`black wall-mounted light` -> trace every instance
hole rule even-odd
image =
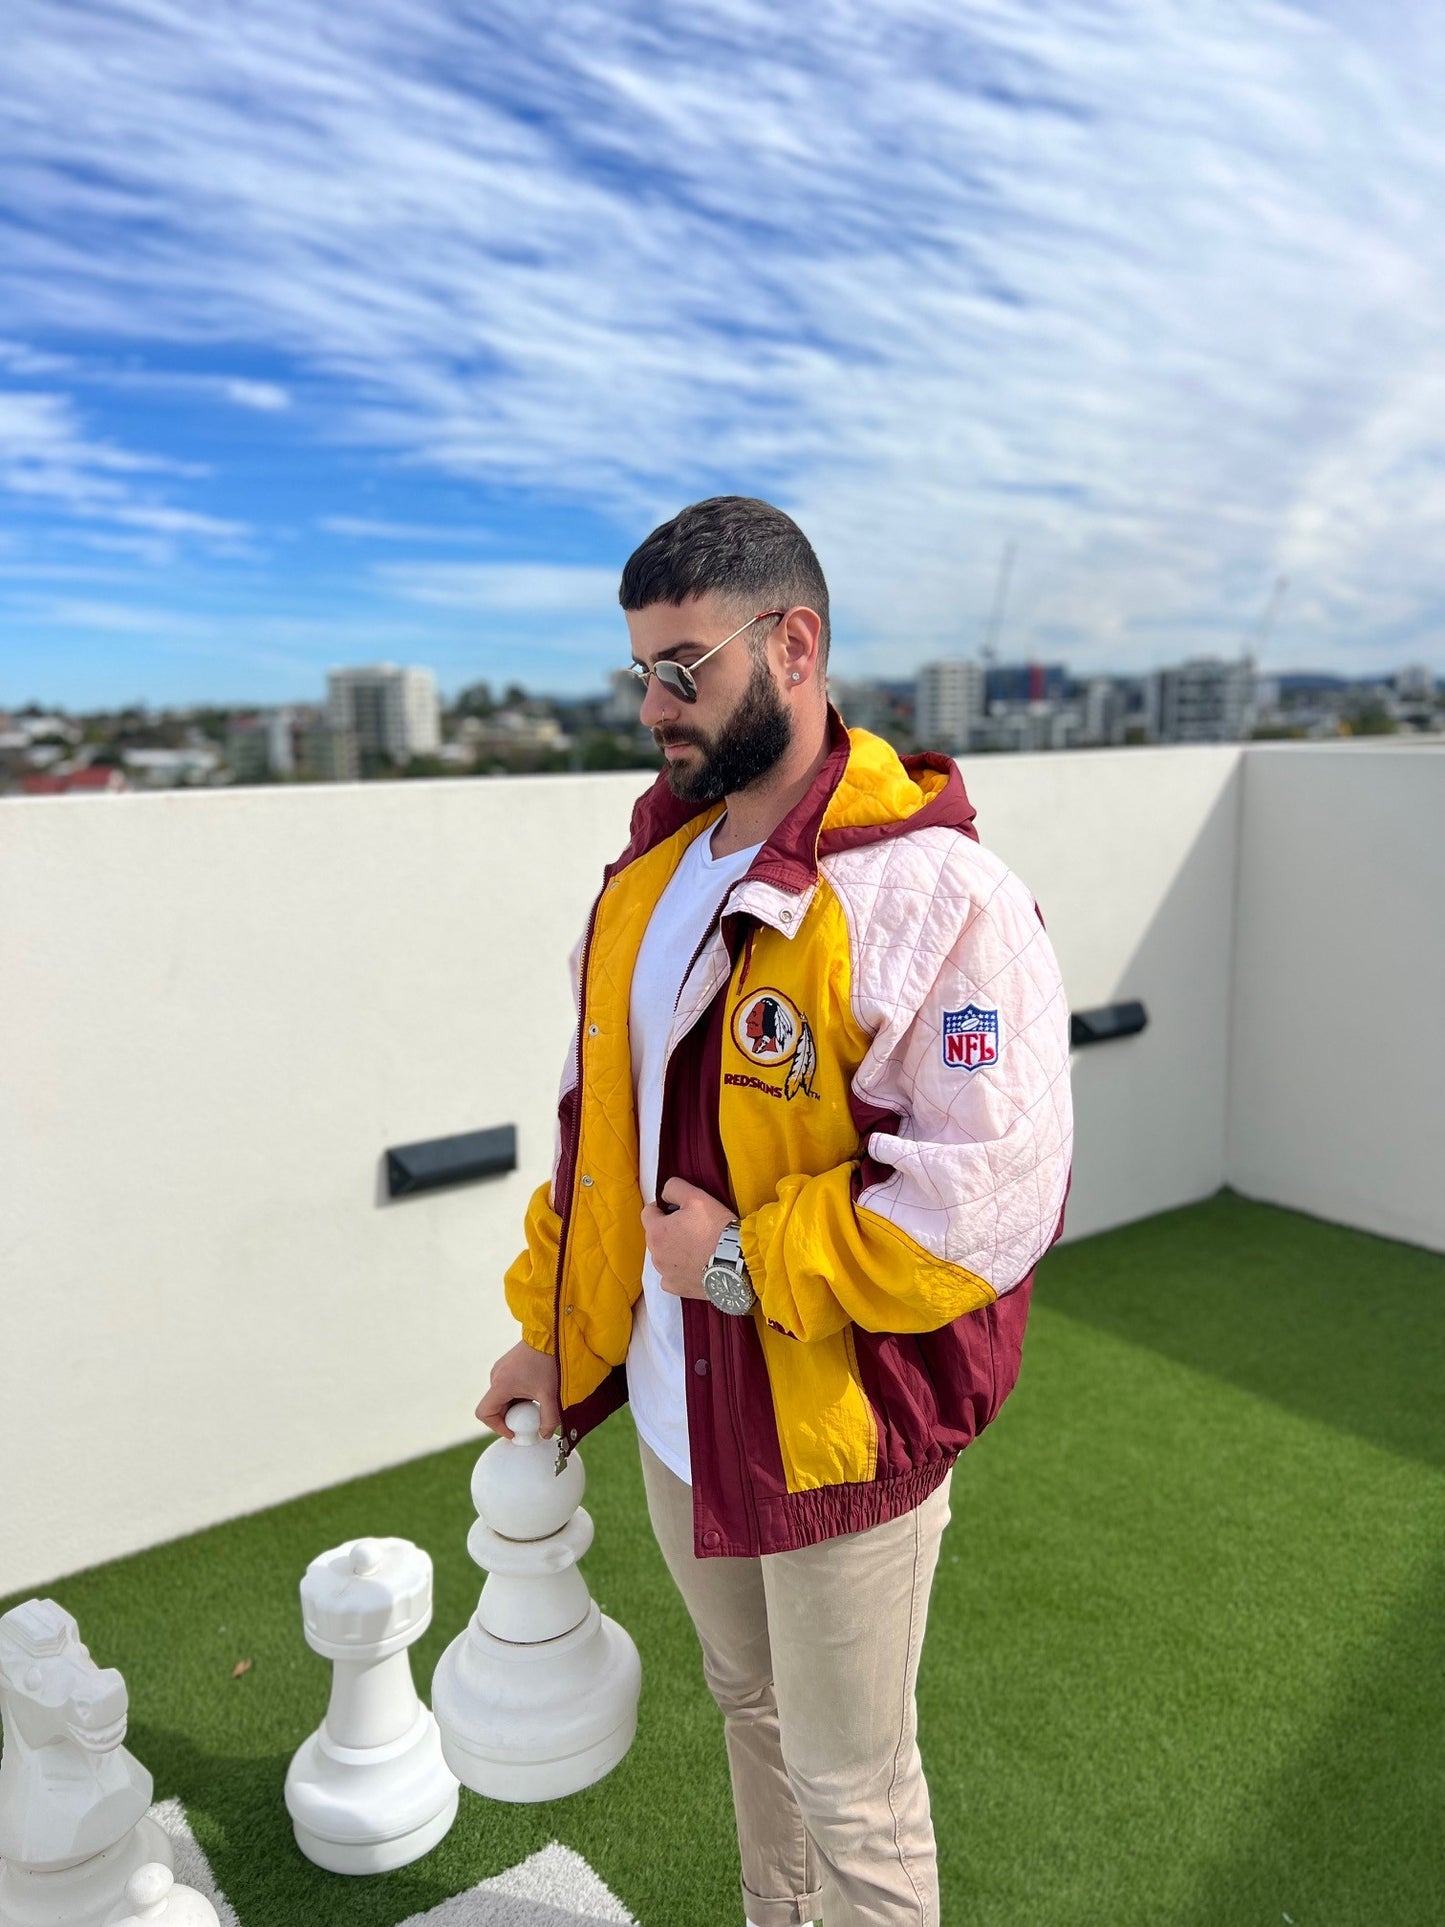
[[[1138,1001],[1128,1001],[1071,1013],[1071,1046],[1081,1046],[1110,1041],[1137,1034],[1147,1026],[1147,1016],[1144,1005]]]
[[[388,1196],[395,1198],[511,1172],[516,1168],[516,1126],[510,1124],[386,1149]]]

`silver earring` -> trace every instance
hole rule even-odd
[[[801,681],[800,672],[792,672],[792,680],[795,682]]]

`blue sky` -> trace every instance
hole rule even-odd
[[[1261,0],[889,0],[888,6],[578,1],[545,11],[499,0],[256,0],[242,9],[171,0],[9,0],[0,88],[0,704],[315,700],[329,665],[383,659],[430,664],[447,692],[479,677],[565,693],[597,688],[628,652],[615,579],[635,542],[685,502],[717,491],[767,495],[800,519],[830,578],[838,673],[906,675],[921,661],[978,647],[1004,543],[1017,544],[1002,654],[1126,672],[1240,645],[1281,574],[1290,581],[1263,665],[1366,673],[1445,655],[1445,11],[1422,0],[1280,5]]]

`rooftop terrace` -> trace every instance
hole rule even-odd
[[[735,1894],[722,1752],[678,1605],[650,1540],[626,1413],[587,1442],[591,1590],[643,1649],[643,1721],[633,1755],[597,1789],[556,1806],[500,1810],[472,1799],[443,1847],[402,1874],[342,1884],[286,1854],[280,1778],[325,1699],[324,1668],[301,1644],[295,1581],[315,1552],[357,1532],[405,1534],[436,1560],[437,1617],[415,1660],[418,1682],[475,1603],[466,1474],[481,1438],[471,1411],[513,1329],[499,1288],[528,1192],[550,1165],[556,1080],[572,1019],[564,961],[642,780],[633,775],[8,802],[0,813],[0,1005],[9,1015],[1,1113],[0,1590],[56,1596],[132,1688],[132,1747],[188,1812],[244,1927],[387,1927],[557,1839],[578,1849],[645,1927],[730,1922]],[[1444,1879],[1439,1731],[1445,1119],[1445,750],[1393,743],[1085,752],[964,764],[981,834],[1035,890],[1076,1010],[1139,998],[1143,1033],[1075,1052],[1076,1162],[1065,1240],[1043,1264],[1021,1385],[1001,1419],[963,1461],[919,1689],[949,1923],[1433,1923]],[[393,1200],[385,1180],[387,1147],[513,1123],[518,1168],[475,1184]]]

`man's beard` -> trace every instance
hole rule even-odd
[[[792,716],[779,696],[765,656],[755,658],[748,684],[733,713],[710,740],[680,728],[653,732],[658,743],[686,741],[696,747],[696,763],[669,762],[665,769],[670,789],[679,799],[705,804],[742,791],[773,769],[790,747],[793,734]]]

